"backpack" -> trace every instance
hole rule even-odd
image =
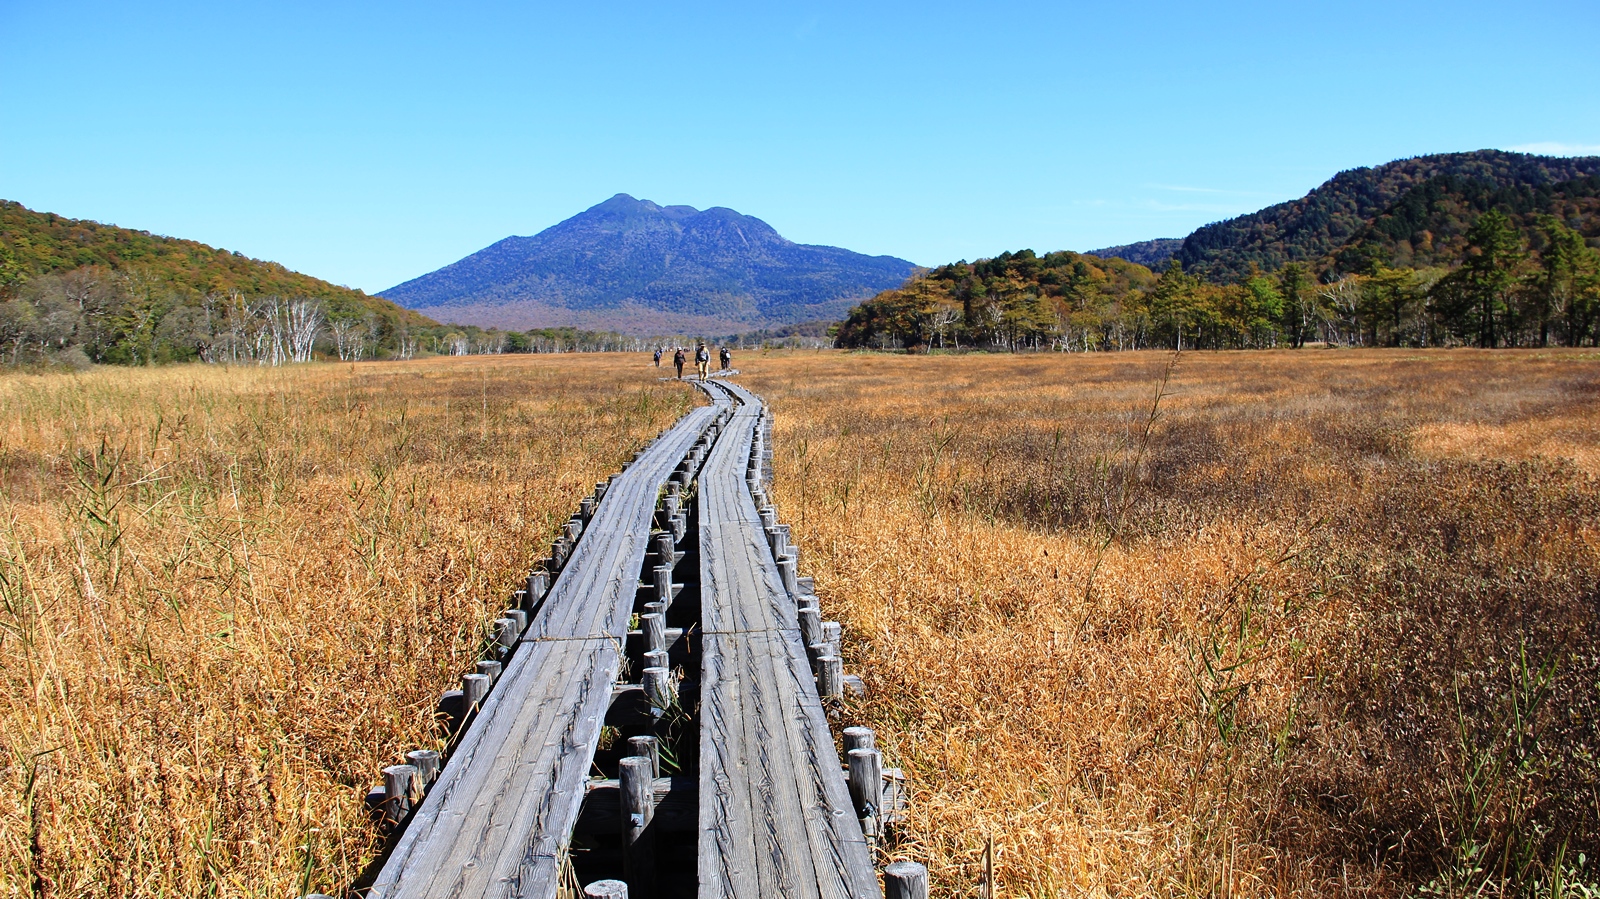
[[[697,350],[696,359],[697,362],[708,362],[710,357],[708,350],[703,347]]]

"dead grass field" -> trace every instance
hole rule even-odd
[[[485,624],[581,497],[694,402],[685,391],[646,379],[635,358],[586,357],[571,375],[567,357],[478,357],[407,364],[228,369],[199,366],[0,378],[0,786],[0,895],[68,897],[285,897],[343,889],[372,857],[375,845],[362,811],[361,794],[408,749],[435,746],[433,703],[481,654]]]
[[[934,357],[817,355],[746,359],[747,383],[776,410],[776,497],[828,610],[846,623],[846,664],[866,676],[870,696],[852,715],[871,725],[912,779],[917,800],[900,855],[928,862],[942,890],[972,894],[985,836],[995,839],[1000,896],[1409,894],[1422,884],[1443,895],[1554,894],[1551,858],[1600,851],[1600,621],[1600,360],[1593,353],[1415,352],[1184,353],[1168,371],[1171,354]]]
[[[830,615],[846,623],[846,661],[871,690],[845,717],[877,727],[891,763],[908,769],[917,799],[897,854],[929,863],[939,895],[975,895],[984,836],[995,838],[998,896],[1407,894],[1430,882],[1443,894],[1534,892],[1558,846],[1600,852],[1600,626],[1600,361],[1591,352],[1299,352],[1162,355],[912,357],[826,353],[739,354],[745,384],[768,398],[776,414],[776,498]],[[347,884],[374,850],[359,800],[382,766],[429,740],[432,702],[479,654],[483,624],[579,497],[697,399],[627,356],[481,358],[271,370],[193,367],[0,377],[0,895],[286,897]]]

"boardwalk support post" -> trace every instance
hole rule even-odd
[[[653,736],[635,736],[628,739],[628,747],[633,756],[649,758],[651,762],[652,777],[660,777],[660,752],[658,739]]]
[[[437,778],[440,768],[440,756],[436,750],[419,750],[409,751],[406,756],[409,763],[417,769],[417,775],[419,782],[419,792],[428,789]]]
[[[877,837],[880,832],[879,823],[883,801],[883,781],[881,753],[875,749],[853,749],[848,752],[849,773],[848,784],[864,834],[870,839]]]
[[[627,884],[623,881],[607,879],[594,882],[584,887],[584,899],[628,899],[629,893]]]
[[[648,899],[655,879],[654,830],[650,827],[654,814],[654,778],[651,759],[635,755],[620,760],[619,778],[624,859],[624,875],[634,899]]]
[[[902,861],[892,863],[884,868],[884,899],[928,899],[928,873],[926,867],[918,863]]]
[[[383,769],[385,799],[384,804],[384,816],[387,823],[396,824],[405,818],[412,807],[416,792],[420,792],[417,783],[417,769],[412,764],[390,766]]]

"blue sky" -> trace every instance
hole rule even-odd
[[[1411,155],[1489,147],[1600,155],[1600,2],[967,4],[355,3],[73,3],[0,0],[0,196],[44,210],[205,241],[373,292],[441,266],[510,234],[532,234],[621,191],[669,205],[728,206],[765,219],[787,237],[934,264],[1017,249],[1084,249],[1170,235],[1302,194],[1340,170]]]

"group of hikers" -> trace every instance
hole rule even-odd
[[[700,342],[694,351],[694,358],[699,378],[703,380],[708,378],[711,353],[705,342]],[[673,362],[678,380],[682,379],[684,368],[688,358],[685,346],[678,346],[674,348]],[[725,346],[718,349],[720,370],[730,370],[732,358],[730,349]],[[659,347],[654,350],[654,365],[659,368],[663,355],[667,348]]]

